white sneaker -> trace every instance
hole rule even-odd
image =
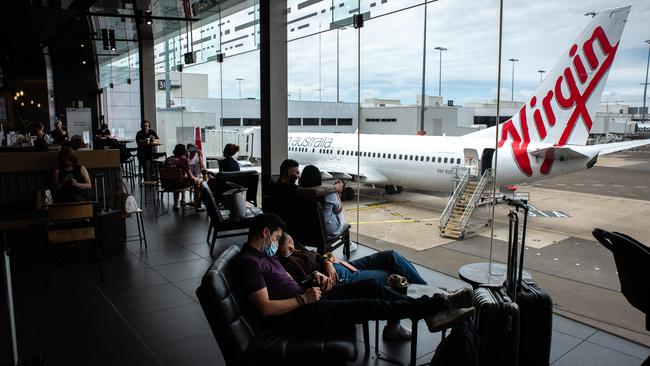
[[[356,251],[358,248],[358,244],[354,242],[351,241],[350,244],[350,252]]]
[[[473,306],[468,308],[463,308],[455,309],[447,311],[443,311],[424,319],[427,325],[429,330],[433,333],[438,332],[451,327],[454,325],[464,321],[473,315],[475,310]]]
[[[403,326],[400,324],[393,325],[386,325],[383,330],[382,335],[383,339],[402,340],[410,340],[412,335],[412,331],[408,328]]]

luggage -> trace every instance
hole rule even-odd
[[[519,325],[519,365],[534,366],[549,365],[552,333],[553,308],[553,301],[546,291],[533,282],[524,280],[522,275],[525,249],[525,242],[528,213],[528,205],[515,201],[516,210],[510,212],[511,235],[509,243],[508,270],[512,271],[505,285],[511,297],[519,307],[519,314],[520,318]],[[520,208],[524,210],[524,216],[521,237],[521,244],[518,246],[518,231],[519,225],[518,212]],[[519,250],[519,258],[516,257]]]
[[[480,337],[480,351],[481,365],[492,366],[506,366],[517,365],[519,345],[519,327],[520,317],[518,305],[511,300],[504,287],[479,287],[474,292],[476,314],[475,318],[477,331]]]
[[[479,355],[480,345],[481,340],[478,334],[474,328],[474,324],[470,319],[465,322],[454,326],[448,336],[447,335],[437,347],[429,366],[481,366]]]

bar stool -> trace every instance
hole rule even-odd
[[[144,241],[145,250],[148,250],[146,235],[145,231],[144,222],[142,216],[143,209],[138,208],[135,212],[124,214],[128,217],[135,214],[136,221],[138,226],[138,234],[128,235],[127,234],[125,242],[135,241],[139,241],[141,248]]]
[[[144,207],[148,204],[153,204],[154,208],[154,212],[157,213],[159,204],[160,204],[159,197],[159,185],[160,183],[158,178],[150,177],[152,178],[143,179],[140,185],[140,206]],[[152,192],[151,193],[152,198],[148,199],[148,192]]]

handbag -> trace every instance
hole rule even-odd
[[[121,208],[124,213],[128,215],[138,212],[140,209],[134,196],[129,193],[127,189],[125,184],[122,179],[118,178],[116,181],[114,195],[114,206]]]

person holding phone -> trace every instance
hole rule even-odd
[[[69,147],[62,147],[58,156],[58,166],[53,173],[53,184],[54,202],[60,203],[89,201],[89,192],[92,186],[88,172],[84,166],[79,164],[73,149]]]

